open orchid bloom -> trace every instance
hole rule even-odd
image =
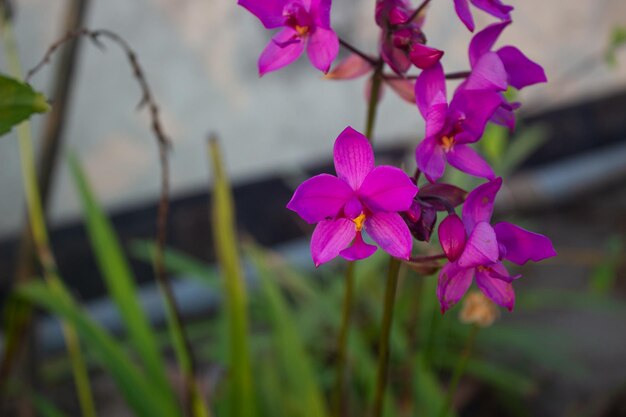
[[[512,21],[505,21],[488,26],[473,37],[469,47],[469,61],[472,69],[469,78],[458,88],[469,90],[477,90],[490,89],[501,92],[511,86],[519,90],[527,86],[547,81],[543,68],[528,58],[518,49],[512,46],[505,46],[495,51],[491,50],[502,32]],[[492,118],[493,122],[506,126],[513,130],[515,126],[515,119],[513,111],[519,107],[519,103],[509,103],[502,94],[502,103]]]
[[[443,51],[425,45],[426,39],[421,29],[423,22],[423,15],[418,15],[411,21],[414,11],[409,3],[404,0],[378,0],[376,4],[376,11],[375,18],[376,22],[381,29],[381,43],[380,50],[382,59],[388,64],[393,71],[400,75],[405,74],[410,68],[412,64],[419,68],[424,69],[430,67],[439,61],[443,55]]]
[[[364,241],[362,234],[365,230],[375,243],[392,256],[403,259],[409,259],[412,246],[412,237],[406,224],[398,212],[409,209],[417,192],[418,188],[404,172],[398,168],[389,166],[374,166],[374,155],[371,145],[365,136],[348,126],[337,138],[334,147],[334,161],[337,177],[327,174],[318,175],[302,183],[296,190],[287,207],[292,210],[309,223],[317,223],[311,242],[311,252],[314,263],[318,266],[333,259],[339,255],[349,260],[356,260],[368,257],[376,251],[377,247]]]
[[[315,68],[327,73],[339,50],[339,43],[336,34],[330,27],[330,16],[331,0],[239,0],[239,4],[255,15],[267,29],[284,28],[274,36],[260,56],[258,63],[258,70],[260,75],[283,68],[293,62],[306,50],[309,58]]]
[[[473,32],[475,28],[474,20],[470,10],[469,3],[470,1],[476,7],[484,11],[501,20],[511,20],[510,13],[513,9],[513,7],[508,5],[503,4],[500,0],[454,0],[455,10],[458,16],[468,29]]]
[[[487,123],[501,103],[501,98],[497,92],[490,90],[477,90],[457,89],[449,105],[447,104],[445,77],[442,65],[438,63],[425,70],[417,77],[415,88],[417,106],[426,121],[426,132],[425,137],[416,149],[416,160],[419,168],[432,183],[444,174],[446,161],[456,168],[470,175],[490,179],[494,179],[494,172],[484,159],[468,145],[479,140]]]
[[[490,222],[493,211],[495,197],[502,184],[502,178],[497,178],[478,187],[468,195],[463,208],[462,221],[455,215],[451,215],[440,225],[439,232],[440,241],[449,261],[440,272],[437,293],[443,313],[459,301],[469,288],[474,278],[479,289],[495,303],[512,311],[515,301],[515,296],[512,284],[520,275],[511,276],[501,261],[507,260],[519,265],[531,260],[536,262],[557,255],[549,239],[542,235],[531,232],[507,222],[501,222],[491,226]]]

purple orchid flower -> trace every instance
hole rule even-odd
[[[518,49],[512,46],[505,46],[495,51],[491,50],[502,32],[512,21],[506,21],[488,26],[473,37],[469,47],[469,59],[472,70],[467,80],[458,88],[462,89],[473,90],[491,89],[495,91],[504,91],[510,86],[519,90],[527,86],[548,81],[542,67],[528,58]],[[491,119],[495,123],[508,127],[513,130],[515,126],[515,117],[513,111],[519,107],[519,103],[510,103],[501,95],[502,103]]]
[[[378,247],[364,242],[362,234],[363,229],[384,250],[394,257],[408,260],[412,246],[412,239],[408,227],[398,212],[406,211],[410,207],[418,188],[404,172],[398,168],[390,166],[382,166],[374,167],[374,156],[372,148],[366,137],[349,126],[337,137],[334,147],[334,161],[337,177],[327,174],[318,175],[302,183],[296,190],[287,206],[310,224],[317,223],[311,239],[311,254],[316,267],[331,260],[339,255],[348,260],[356,260],[366,258],[374,253]]]
[[[491,227],[490,222],[493,211],[495,197],[502,184],[502,178],[497,178],[478,187],[467,196],[462,212],[462,221],[455,215],[450,216],[440,225],[439,236],[442,247],[450,262],[440,270],[437,293],[443,313],[459,301],[469,288],[474,277],[480,290],[495,303],[511,311],[514,307],[515,297],[512,282],[522,275],[511,276],[501,261],[507,260],[519,265],[531,260],[536,262],[557,255],[551,242],[546,236],[531,232],[507,222],[500,222]]]
[[[500,0],[470,0],[473,5],[482,10],[501,20],[511,20],[510,13],[513,9],[513,7],[508,5],[503,4]],[[468,29],[473,32],[475,28],[473,17],[471,13],[468,0],[454,0],[455,10],[458,16]]]
[[[439,62],[444,53],[440,50],[426,46],[426,39],[421,29],[424,19],[422,14],[410,20],[414,13],[408,2],[404,0],[378,0],[376,4],[375,21],[381,29],[381,57],[390,67],[393,71],[400,75],[405,74],[410,68],[412,64],[421,69],[425,69]]]
[[[256,16],[267,29],[285,27],[273,37],[260,56],[258,63],[258,70],[260,75],[283,68],[297,59],[306,50],[312,65],[326,74],[339,49],[339,43],[336,34],[330,27],[330,16],[331,0],[239,0],[238,3]]]
[[[432,183],[443,175],[446,161],[456,168],[471,175],[491,179],[495,177],[493,170],[469,145],[479,140],[487,123],[501,103],[501,98],[497,92],[489,90],[475,90],[457,89],[449,105],[446,98],[446,86],[443,68],[439,63],[422,72],[417,78],[415,88],[417,106],[426,121],[425,137],[416,149],[416,160],[419,168]]]

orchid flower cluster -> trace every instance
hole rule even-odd
[[[337,176],[322,173],[299,185],[287,206],[307,222],[316,225],[311,241],[311,254],[316,267],[339,256],[351,261],[367,258],[380,248],[399,260],[412,260],[413,240],[430,241],[439,211],[448,213],[438,228],[439,241],[447,262],[439,272],[437,294],[443,313],[462,298],[475,278],[478,288],[495,303],[510,310],[514,307],[515,297],[512,282],[521,277],[507,272],[504,260],[520,265],[554,256],[556,252],[548,238],[506,222],[491,224],[495,198],[502,185],[502,180],[472,146],[480,140],[488,123],[495,123],[513,130],[515,126],[515,111],[521,104],[508,101],[504,94],[510,87],[517,89],[547,81],[543,69],[514,46],[494,47],[503,30],[511,24],[511,7],[498,0],[454,0],[454,8],[461,22],[472,32],[476,29],[469,3],[499,20],[476,33],[468,46],[470,71],[446,75],[442,61],[444,51],[428,45],[424,27],[427,0],[415,9],[407,0],[377,0],[374,21],[380,29],[379,58],[371,57],[339,39],[330,24],[331,0],[239,0],[239,4],[254,14],[267,29],[280,29],[263,51],[258,62],[259,75],[283,68],[296,60],[305,50],[313,66],[333,79],[351,79],[373,73],[367,90],[371,92],[376,76],[380,84],[387,84],[403,98],[414,103],[425,122],[425,131],[415,151],[417,174],[410,176],[400,169],[392,166],[376,166],[370,139],[349,126],[338,135],[334,147],[334,163]],[[440,182],[447,165],[487,181],[469,193],[453,185]],[[341,44],[353,53],[330,71]],[[446,78],[464,78],[448,99]],[[416,184],[422,173],[427,184]],[[412,68],[420,73],[416,76],[407,75]],[[454,209],[462,204],[461,217]]]

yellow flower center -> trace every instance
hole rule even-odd
[[[300,37],[306,35],[309,31],[309,27],[307,26],[302,26],[296,25],[294,28]]]
[[[444,151],[448,152],[453,146],[455,142],[454,137],[452,136],[445,136],[441,138],[441,143],[444,150]]]
[[[364,213],[361,213],[359,216],[351,220],[355,223],[356,229],[357,232],[361,231],[366,217]]]

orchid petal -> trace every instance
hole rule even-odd
[[[473,149],[470,146],[462,144],[457,144],[450,149],[446,154],[446,156],[448,163],[461,171],[474,176],[490,179],[490,180],[495,178],[494,172],[487,162]]]
[[[474,268],[461,268],[455,263],[447,263],[442,269],[439,274],[437,290],[437,296],[439,300],[442,313],[444,313],[459,301],[467,291],[471,285],[474,272]]]
[[[441,102],[441,97],[446,98],[446,87],[444,70],[441,64],[437,63],[431,67],[424,70],[422,72],[417,78],[415,86],[416,103],[423,117],[427,119],[428,110],[435,100],[437,98],[436,104]]]
[[[265,0],[261,1],[257,0],[239,0],[238,4],[246,9],[256,16],[267,29],[271,29],[283,26],[284,22],[283,12],[284,0]]]
[[[448,106],[445,98],[442,94],[438,94],[433,100],[427,111],[427,115],[425,117],[426,126],[425,127],[425,137],[435,136],[442,130],[445,125],[448,112]]]
[[[477,7],[497,18],[504,20],[510,20],[510,13],[514,8],[508,5],[504,5],[500,0],[472,0],[472,3]]]
[[[328,218],[334,218],[346,204],[350,199],[354,193],[345,181],[328,174],[320,174],[309,179],[302,183],[296,190],[290,202],[288,203],[287,208],[295,212],[308,223],[315,223]]]
[[[330,79],[342,80],[349,79],[354,79],[362,76],[373,70],[373,67],[370,62],[366,60],[357,54],[351,54],[341,62],[331,71],[327,74],[325,78]]]
[[[512,132],[514,131],[516,123],[515,112],[514,114],[515,107],[510,105],[510,103],[503,103],[496,109],[490,120],[493,123],[501,126],[506,127]]]
[[[310,60],[314,67],[325,73],[328,73],[329,69],[339,50],[339,42],[337,36],[333,30],[320,27],[317,27],[309,37],[307,52]]]
[[[350,219],[354,219],[360,215],[363,211],[363,207],[360,201],[354,192],[352,198],[348,201],[344,207],[344,215]]]
[[[398,168],[390,166],[380,166],[375,168],[367,175],[358,191],[358,194],[364,204],[374,213],[381,211],[399,212],[409,209],[418,189],[405,172]]]
[[[355,224],[351,220],[343,218],[332,220],[324,220],[318,223],[312,235],[310,246],[312,258],[316,267],[333,259],[343,250],[347,247],[354,238],[356,233]]]
[[[469,6],[468,0],[454,0],[454,4],[455,10],[457,14],[460,19],[471,32],[473,32],[475,27],[474,22]]]
[[[467,232],[471,233],[477,223],[490,221],[493,211],[495,197],[502,184],[502,179],[499,177],[496,179],[481,185],[468,194],[463,207],[462,216]]]
[[[340,252],[340,256],[350,261],[354,261],[367,258],[373,254],[378,248],[374,245],[369,244],[363,241],[362,232],[357,232],[354,240],[351,246],[345,249]]]
[[[465,248],[458,260],[458,265],[465,268],[490,265],[498,261],[499,253],[498,243],[495,232],[489,223],[485,222],[481,222],[476,224],[465,244]]]
[[[501,280],[505,282],[510,283],[518,279],[523,275],[519,274],[515,275],[510,275],[508,271],[502,263],[498,261],[498,263],[492,265],[487,268],[489,270],[489,274],[492,278]]]
[[[556,252],[549,238],[540,234],[531,232],[513,224],[506,222],[501,222],[493,226],[499,243],[504,246],[505,250],[504,258],[519,265],[523,264],[530,260],[537,262],[550,257],[556,256]]]
[[[401,98],[409,103],[414,104],[416,99],[415,96],[415,92],[414,83],[409,80],[403,79],[386,79],[385,82]]]
[[[485,52],[477,61],[465,83],[463,88],[467,90],[495,90],[502,91],[506,90],[508,86],[507,77],[507,72],[499,54],[492,52]]]
[[[443,51],[435,48],[432,48],[420,43],[413,43],[410,50],[409,55],[410,61],[417,67],[421,69],[425,69],[430,67],[439,62],[442,57],[445,53]]]
[[[485,54],[490,51],[502,32],[512,21],[506,21],[504,22],[496,23],[486,27],[486,28],[476,34],[472,39],[469,46],[469,54],[470,66],[473,68],[478,60]]]
[[[380,50],[383,61],[388,64],[393,71],[400,75],[406,73],[409,69],[411,65],[411,61],[409,59],[406,55],[404,51],[394,46],[390,39],[383,39]]]
[[[528,58],[517,48],[510,46],[505,46],[496,52],[502,61],[508,75],[508,83],[519,90],[526,86],[548,81],[542,67]]]
[[[275,71],[284,67],[295,61],[301,55],[304,50],[305,45],[299,37],[297,42],[293,42],[294,37],[297,36],[297,32],[290,28],[285,28],[272,38],[260,56],[258,63],[258,67],[259,75],[262,76],[269,72]]]
[[[355,190],[359,188],[366,177],[374,167],[374,156],[372,148],[368,140],[364,135],[350,127],[346,127],[338,136],[334,146],[334,162],[338,177],[344,180]]]
[[[461,135],[456,135],[455,140],[462,143],[473,142],[479,140],[483,133],[486,124],[502,101],[500,94],[494,91],[480,90],[457,90],[450,104],[449,112],[452,114],[458,114],[463,115],[463,119],[461,120],[465,138],[461,139]]]
[[[412,246],[412,238],[408,227],[399,214],[395,213],[380,212],[368,217],[365,222],[365,227],[368,234],[380,247],[392,256],[402,259],[409,259]]]
[[[330,18],[331,0],[310,0],[310,4],[309,9],[311,13],[315,16],[315,21],[318,27],[321,27],[326,29],[330,29]]]
[[[440,243],[448,259],[452,262],[456,261],[462,253],[466,242],[466,234],[463,223],[457,214],[450,214],[443,220],[439,226],[438,233]]]
[[[481,291],[489,298],[497,304],[508,309],[510,311],[512,311],[515,303],[515,295],[512,284],[493,276],[492,271],[488,268],[483,269],[479,268],[476,273],[476,282]],[[501,264],[497,264],[490,267],[498,271],[498,275],[502,275],[502,269],[504,269],[504,274],[509,275]]]
[[[444,152],[435,139],[431,137],[427,137],[420,143],[416,149],[416,161],[419,169],[422,171],[429,181],[434,182],[443,175],[445,168],[445,161]]]

